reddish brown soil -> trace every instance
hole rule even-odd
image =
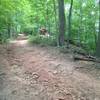
[[[74,62],[72,58],[72,54],[64,54],[59,51],[56,47],[43,46],[37,45],[32,45],[28,44],[27,40],[21,39],[23,40],[19,39],[17,40],[12,42],[6,45],[0,46],[0,100],[100,100],[100,70],[98,66],[98,70],[95,64],[94,63],[84,62]]]

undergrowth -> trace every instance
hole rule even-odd
[[[52,36],[48,36],[36,35],[37,36],[30,35],[29,38],[29,42],[34,43],[32,44],[37,44],[46,45],[55,46],[56,44],[56,37]]]

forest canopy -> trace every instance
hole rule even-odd
[[[99,22],[100,17],[99,14],[99,5],[100,1],[98,0],[0,0],[0,40],[1,42],[5,42],[8,38],[16,37],[19,33],[26,33],[27,35],[31,35],[31,39],[35,40],[39,40],[38,37],[39,30],[41,27],[45,27],[48,31],[48,32],[53,38],[54,39],[50,38],[49,41],[50,42],[59,42],[58,44],[67,40],[68,44],[71,40],[74,43],[80,45],[78,46],[83,46],[86,50],[92,52],[92,53],[96,51],[97,53],[100,49],[99,47],[100,45],[100,41]]]

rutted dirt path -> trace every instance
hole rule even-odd
[[[97,78],[90,74],[81,71],[76,67],[80,67],[83,65],[79,65],[83,63],[79,63],[72,61],[71,56],[70,54],[63,54],[59,52],[60,51],[53,47],[45,47],[33,45],[33,46],[28,44],[26,40],[15,40],[17,41],[12,41],[8,46],[7,44],[7,49],[1,49],[0,54],[0,100],[100,100],[100,73],[98,74],[98,78]],[[84,64],[84,66],[89,66],[86,64]],[[93,73],[95,73],[94,70]]]

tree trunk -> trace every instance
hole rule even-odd
[[[96,56],[100,58],[100,13],[99,15],[99,29],[98,27],[99,31],[98,34],[98,38],[96,50]],[[100,10],[100,5],[99,8]],[[100,4],[100,1],[99,2]]]
[[[71,0],[71,3],[69,11],[68,22],[68,34],[67,43],[67,47],[69,47],[69,43],[71,39],[71,23],[72,11],[73,4],[73,0]]]
[[[54,8],[54,12],[55,16],[54,14],[55,18],[55,23],[56,33],[57,31],[57,17],[56,6],[56,2],[57,1],[53,0]]]
[[[78,45],[81,46],[81,35],[83,32],[83,27],[82,29],[83,25],[83,20],[82,22],[83,16],[83,9],[82,8],[83,0],[80,0],[80,13],[79,18],[80,16],[79,20],[80,18],[79,22],[79,26],[78,35]]]
[[[96,51],[96,56],[99,57],[100,57],[100,26],[99,28],[99,32],[97,44]],[[99,22],[99,24],[100,24],[100,23]]]
[[[57,46],[59,46],[58,37],[57,32],[58,34],[58,22],[57,11],[56,6],[57,8],[56,4],[56,0],[53,0],[54,10],[55,23],[55,31],[57,38],[56,36],[56,40]]]
[[[50,29],[50,24],[49,13],[48,4],[48,0],[46,0],[46,7],[47,5],[46,12],[46,26],[48,29],[49,34],[51,30]]]
[[[7,28],[8,34],[8,38],[12,37],[11,36],[11,24],[9,22]]]
[[[64,41],[65,29],[65,21],[66,23],[65,19],[65,15],[64,4],[64,0],[58,0],[59,8],[59,38],[58,36],[59,40],[59,45],[62,46],[64,45]]]

